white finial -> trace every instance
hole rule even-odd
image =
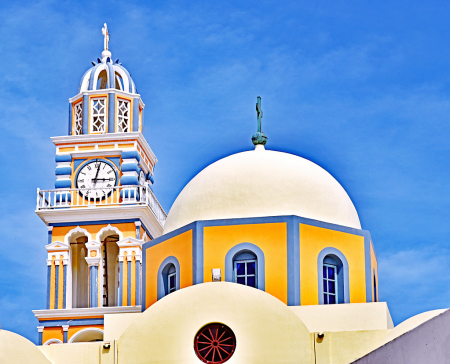
[[[102,33],[104,36],[104,50],[107,51],[108,49],[109,35],[108,28],[107,30],[107,25],[108,24],[104,23],[104,27],[102,29]]]
[[[106,62],[107,58],[107,57],[111,57],[111,53],[108,49],[109,41],[110,37],[106,22],[105,24],[104,22],[104,26],[102,29],[102,33],[104,36],[104,51],[102,52],[102,56],[103,62]]]

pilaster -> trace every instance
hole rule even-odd
[[[67,265],[69,264],[69,254],[70,246],[60,241],[56,241],[45,246],[48,253],[47,260],[47,309],[61,309],[66,308]],[[50,228],[48,232],[52,232]]]
[[[139,305],[140,303],[141,282],[142,246],[145,240],[128,237],[117,242],[119,249],[120,278],[119,293],[119,304],[124,306]]]

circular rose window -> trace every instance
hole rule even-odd
[[[205,363],[213,363],[217,364],[226,362],[234,354],[236,343],[236,339],[232,330],[224,324],[217,323],[213,323],[205,326],[199,330],[195,337],[194,346],[195,351],[199,359]]]

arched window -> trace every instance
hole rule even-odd
[[[70,243],[71,251],[71,261],[72,293],[72,308],[88,308],[88,266],[85,259],[87,256],[87,250],[85,244],[88,240],[87,236],[82,236]]]
[[[122,77],[116,72],[115,75],[115,88],[122,91],[124,90],[124,85]]]
[[[96,89],[98,90],[102,89],[106,89],[107,85],[108,77],[107,72],[106,70],[102,70],[98,76],[97,87]]]
[[[235,255],[233,260],[234,278],[234,282],[248,286],[252,287],[257,288],[257,272],[258,268],[256,255],[250,251],[242,251]]]
[[[165,267],[162,272],[164,285],[164,291],[165,295],[167,295],[175,291],[176,291],[177,273],[175,265],[171,263],[170,263],[165,266]]]
[[[103,276],[103,306],[105,307],[118,306],[119,277],[120,274],[119,269],[119,259],[118,261],[119,249],[117,242],[119,239],[119,235],[110,235],[102,241]]]
[[[343,264],[339,257],[333,254],[329,254],[324,257],[323,262],[322,270],[323,284],[323,304],[329,304],[344,303],[344,277]]]
[[[180,289],[180,277],[181,273],[180,269],[180,265],[176,257],[172,256],[169,256],[162,262],[158,270],[157,289],[157,298],[158,300],[162,298],[175,291]]]

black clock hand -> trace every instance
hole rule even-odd
[[[100,168],[100,164],[99,162],[96,174],[94,178],[94,179],[91,180],[94,181],[94,185],[96,183]]]

